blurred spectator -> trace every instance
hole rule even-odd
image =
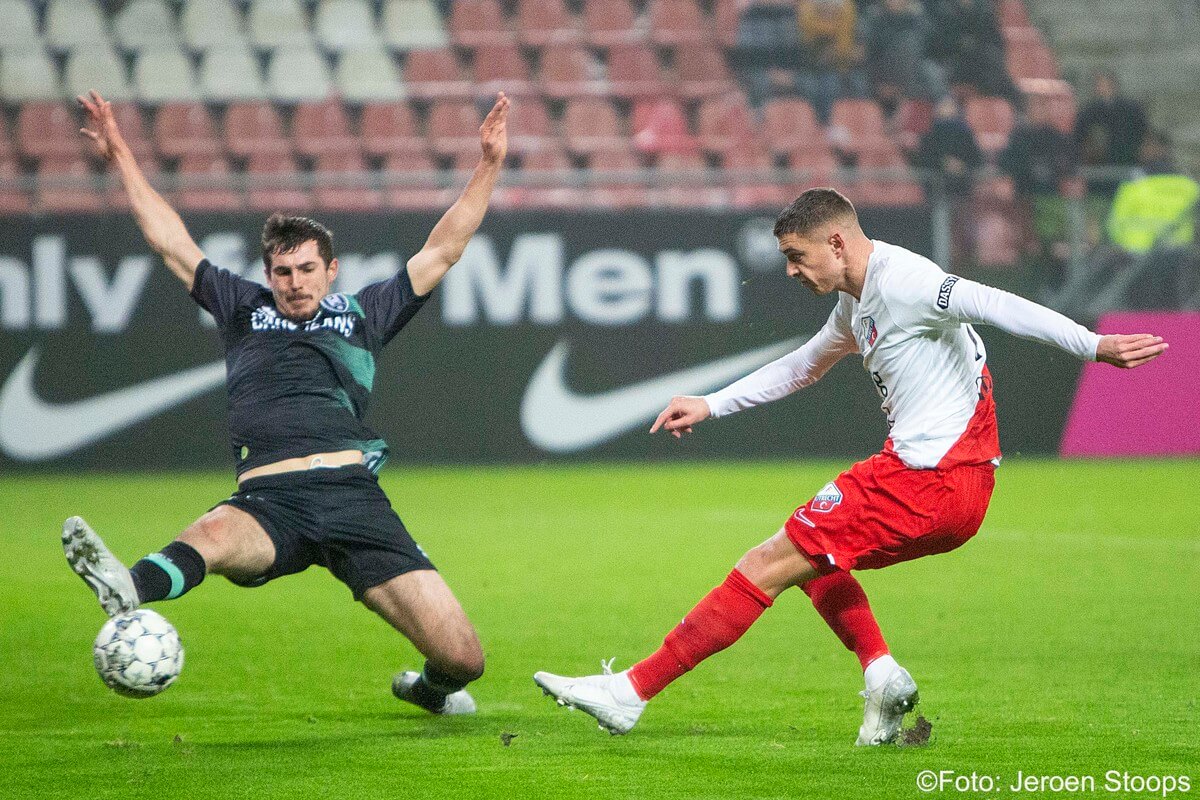
[[[950,83],[970,84],[986,95],[1003,97],[1016,107],[1020,107],[1022,99],[1008,72],[1005,59],[1005,45],[992,3],[984,0],[935,0],[927,5],[937,35],[931,40],[929,54],[946,67]]]
[[[1094,97],[1081,111],[1076,123],[1075,137],[1080,150],[1082,163],[1089,167],[1130,167],[1136,165],[1147,130],[1146,114],[1142,104],[1119,94],[1119,84],[1113,74],[1100,72],[1094,78]],[[1123,176],[1118,175],[1089,180],[1089,189],[1109,194],[1113,192]]]
[[[1150,130],[1146,135],[1139,150],[1138,165],[1141,171],[1148,175],[1167,174],[1173,174],[1179,172],[1174,153],[1173,140],[1164,132],[1156,130]]]
[[[946,95],[936,104],[933,124],[930,129],[922,138],[915,159],[918,167],[941,175],[948,192],[953,196],[966,196],[970,194],[973,183],[973,174],[983,163],[983,155],[957,101],[951,95]]]
[[[735,47],[730,51],[731,60],[745,87],[751,104],[757,108],[776,97],[804,97],[805,89],[800,70],[804,57],[794,10],[787,6],[770,3],[753,3],[740,15]]]
[[[931,24],[919,0],[883,0],[868,9],[862,18],[860,29],[871,79],[877,95],[891,116],[898,107],[903,97],[936,99],[944,95],[947,90],[944,73],[926,54]]]
[[[841,97],[860,97],[868,95],[868,85],[865,75],[860,68],[863,58],[863,49],[856,37],[856,8],[853,0],[798,0],[796,8],[800,38],[805,51],[806,68],[802,76],[804,92],[812,102],[818,118],[823,125],[828,123],[833,102]]]

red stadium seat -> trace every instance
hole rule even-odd
[[[675,64],[680,83],[679,88],[682,97],[693,99],[723,94],[734,89],[736,85],[730,73],[724,53],[714,47],[701,44],[692,46],[678,48],[675,52]]]
[[[95,178],[86,160],[80,156],[57,156],[47,155],[42,160],[37,171],[38,185],[36,205],[40,211],[51,213],[96,212],[102,210],[104,206],[96,189]]]
[[[138,160],[150,159],[154,158],[154,145],[147,133],[144,119],[140,110],[136,104],[131,102],[114,102],[112,106],[115,117],[123,137],[133,153]]]
[[[569,10],[563,0],[518,0],[516,8],[516,24],[518,40],[524,45],[532,47],[540,47],[553,44],[580,44],[583,40],[582,30],[579,21]]]
[[[547,148],[560,148],[561,144],[555,131],[544,102],[540,99],[528,98],[510,110],[508,121],[509,150],[515,154],[533,153]]]
[[[836,100],[831,111],[830,127],[836,130],[843,139],[840,144],[843,148],[855,153],[871,150],[885,149],[890,141],[885,131],[882,112],[878,104],[873,100],[852,98]]]
[[[606,95],[609,91],[609,84],[599,77],[600,68],[584,48],[573,45],[550,45],[542,51],[540,75],[541,83],[546,95],[554,99],[565,99],[578,96],[597,95]]]
[[[577,208],[587,203],[587,190],[572,184],[562,176],[572,174],[573,166],[561,146],[552,146],[530,154],[522,162],[522,172],[530,176],[546,175],[545,180],[534,184],[514,188],[505,200],[510,207]]]
[[[184,155],[180,162],[177,174],[180,180],[180,187],[175,196],[179,208],[192,211],[236,211],[242,208],[242,197],[229,184],[233,175],[226,157],[214,154],[201,153]]]
[[[750,146],[734,148],[724,154],[723,165],[726,170],[726,179],[732,205],[737,208],[780,208],[794,199],[787,188],[773,178],[774,160],[772,153],[764,146]]]
[[[641,44],[613,45],[608,52],[608,77],[613,95],[625,98],[659,97],[669,93],[670,88],[663,78],[662,69],[654,52],[650,47]]]
[[[473,86],[465,79],[461,68],[452,51],[446,47],[441,49],[415,50],[409,52],[405,62],[404,76],[407,88],[413,97],[424,99],[464,99],[473,96]]]
[[[500,4],[497,0],[455,0],[450,6],[450,13],[447,27],[453,43],[466,47],[476,47],[490,44],[515,42],[515,36],[505,17]]]
[[[636,14],[629,0],[590,0],[583,4],[583,23],[587,40],[592,45],[602,47],[638,42],[644,40],[644,34],[636,23]]]
[[[581,155],[588,155],[607,150],[629,150],[630,138],[624,133],[615,109],[609,101],[598,98],[578,98],[567,103],[563,119],[563,127],[567,147],[571,152]]]
[[[154,139],[158,152],[167,158],[184,157],[191,155],[201,155],[214,156],[223,152],[224,147],[217,135],[213,120],[206,107],[200,103],[168,103],[159,108],[154,123]]]
[[[1014,124],[1014,116],[1012,108],[1006,100],[996,97],[973,97],[966,103],[965,118],[975,135],[980,148],[989,155],[994,155],[1006,146]]]
[[[639,151],[652,154],[673,153],[696,153],[700,149],[697,140],[688,130],[688,122],[683,108],[679,102],[671,99],[660,98],[635,102],[632,113],[633,143]]]
[[[736,45],[738,29],[742,10],[748,4],[742,0],[716,0],[715,6],[713,10],[713,21],[717,44],[724,48],[732,48]]]
[[[711,40],[712,33],[707,20],[694,0],[652,0],[649,10],[651,41],[657,45],[675,47],[686,47],[698,45]]]
[[[758,138],[758,126],[743,94],[739,92],[733,92],[722,96],[702,101],[698,111],[698,135],[702,149],[713,153],[722,154],[735,147],[739,146],[747,139],[754,140]]]
[[[481,122],[481,118],[474,104],[468,101],[452,100],[434,101],[429,111],[428,128],[428,137],[432,151],[440,156],[453,156],[459,152],[478,153],[480,145],[478,129]]]
[[[789,154],[788,165],[792,169],[803,173],[800,186],[794,188],[790,193],[793,197],[797,196],[806,188],[834,185],[839,163],[825,142],[816,142],[810,145],[799,148]]]
[[[769,101],[763,108],[763,136],[774,153],[789,153],[797,149],[811,145],[817,141],[824,142],[824,133],[817,120],[813,108],[807,101],[796,98],[780,98]]]
[[[453,199],[450,195],[453,190],[439,188],[436,182],[421,176],[436,174],[436,166],[427,154],[410,152],[389,155],[385,161],[384,167],[386,180],[384,193],[386,202],[389,208],[401,210],[429,210],[447,207]]]
[[[698,153],[666,153],[659,158],[656,167],[657,186],[651,191],[651,201],[674,207],[721,207],[727,205],[729,198],[727,190],[707,177],[707,165],[703,156]]]
[[[300,172],[294,159],[290,154],[265,152],[252,155],[246,170],[251,183],[248,195],[249,206],[255,210],[268,213],[279,211],[306,211],[312,207],[312,198],[308,191],[299,184]]]
[[[898,143],[903,150],[910,153],[916,151],[919,147],[921,139],[932,127],[934,115],[933,103],[928,100],[906,99],[901,105],[897,113],[895,125],[897,129],[896,137]]]
[[[368,155],[379,156],[409,153],[424,153],[427,149],[427,142],[420,130],[413,109],[403,102],[388,102],[384,103],[369,103],[363,106],[360,122],[364,149]]]
[[[920,186],[912,179],[907,162],[892,142],[883,146],[863,151],[859,154],[859,169],[865,173],[857,188],[864,204],[890,207],[919,205],[924,202],[924,196]]]
[[[352,132],[349,117],[342,102],[334,97],[315,103],[300,103],[295,109],[292,121],[292,135],[296,151],[301,154],[314,157],[338,154],[357,154],[361,149],[361,142]]]
[[[57,157],[61,164],[63,158],[76,156],[83,152],[82,148],[83,138],[79,131],[82,124],[64,103],[56,101],[35,101],[22,104],[18,113],[16,139],[18,151],[26,156],[34,158]]]
[[[225,142],[229,152],[240,157],[263,155],[290,156],[292,145],[285,132],[282,120],[274,105],[270,103],[257,101],[232,104],[227,111],[225,119]],[[263,160],[262,165],[273,165],[281,162],[277,160]]]
[[[514,43],[480,45],[475,51],[474,65],[476,98],[493,100],[498,91],[504,90],[510,97],[521,98],[539,93],[530,79],[529,66]]]
[[[314,196],[317,207],[327,211],[371,211],[380,210],[384,207],[383,193],[373,185],[373,180],[361,155],[357,153],[342,152],[322,155],[317,161],[314,176]]]
[[[9,214],[26,214],[30,209],[31,205],[29,193],[15,184],[23,178],[15,158],[0,158],[0,215]],[[6,182],[15,185],[5,186]]]
[[[1033,27],[1003,28],[1003,33],[1006,43],[1006,60],[1009,72],[1013,79],[1019,82],[1025,79],[1060,79],[1060,75],[1056,58],[1037,29]]]
[[[590,159],[590,168],[594,174],[591,178],[594,184],[588,194],[588,199],[593,206],[605,208],[627,208],[645,206],[651,201],[647,187],[636,178],[635,173],[640,169],[640,165],[633,153],[627,150],[604,150],[595,152]]]

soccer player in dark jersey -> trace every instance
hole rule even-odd
[[[82,132],[121,177],[137,223],[149,244],[218,324],[226,353],[230,430],[239,490],[198,519],[165,548],[126,568],[79,516],[65,521],[62,538],[68,562],[93,590],[110,617],[148,602],[178,598],[213,573],[245,586],[256,586],[315,564],[326,567],[364,603],[406,636],[426,658],[423,672],[400,672],[392,681],[394,695],[437,714],[473,713],[476,705],[464,687],[483,673],[484,658],[477,634],[451,590],[407,532],[374,475],[386,457],[387,445],[362,422],[373,386],[377,354],[417,312],[451,266],[457,262],[483,218],[506,153],[509,100],[501,93],[480,128],[482,156],[464,191],[431,232],[423,248],[394,276],[351,295],[330,292],[338,270],[328,229],[308,218],[273,215],[263,228],[262,249],[267,286],[243,279],[209,262],[189,234],[180,217],[148,183],[118,129],[110,104],[95,92],[79,99],[88,120]]]

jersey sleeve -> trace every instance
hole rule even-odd
[[[417,295],[414,290],[406,266],[389,279],[366,286],[355,296],[364,313],[365,321],[370,336],[382,346],[387,344],[413,317],[425,303],[429,295]]]
[[[841,358],[858,350],[849,321],[849,310],[846,303],[840,301],[820,331],[798,349],[764,366],[727,387],[704,397],[714,418],[725,416],[745,409],[777,400],[816,382]]]
[[[991,325],[1013,335],[1053,345],[1084,360],[1095,360],[1100,336],[1059,313],[1014,294],[934,269],[914,269],[893,274],[883,286],[885,301],[897,324],[911,331],[952,328],[964,323]]]
[[[192,287],[190,293],[193,299],[213,316],[219,327],[224,327],[233,317],[240,304],[258,297],[265,290],[262,285],[245,279],[204,259],[200,262],[194,274]]]

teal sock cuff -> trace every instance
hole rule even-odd
[[[167,574],[171,582],[171,590],[165,599],[175,599],[183,593],[185,588],[185,580],[182,571],[170,560],[160,553],[155,553],[145,556],[145,560],[152,562]]]

